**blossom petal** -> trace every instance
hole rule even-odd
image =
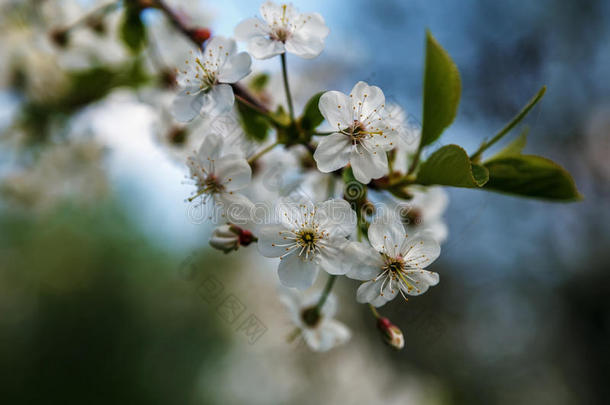
[[[344,260],[349,267],[346,277],[363,281],[367,281],[372,279],[379,273],[383,263],[381,255],[367,244],[359,242],[348,242],[344,250]]]
[[[198,151],[197,156],[203,165],[204,169],[208,172],[212,172],[212,161],[218,159],[222,149],[224,142],[224,140],[222,136],[215,133],[211,133],[206,135]]]
[[[314,158],[320,171],[326,173],[332,172],[346,166],[350,157],[352,146],[348,136],[337,133],[336,133],[323,137],[319,143],[314,153]]]
[[[416,235],[406,239],[401,247],[400,252],[404,258],[405,264],[409,267],[422,269],[437,259],[440,254],[440,244],[434,239],[427,235]]]
[[[404,253],[401,249],[405,243],[406,232],[403,225],[389,216],[382,216],[375,219],[368,229],[368,237],[372,247],[379,252],[385,253],[392,257],[396,257],[400,253]]]
[[[327,351],[339,345],[346,343],[351,337],[351,331],[343,324],[333,319],[326,319],[319,325],[315,333],[311,333],[303,334],[306,342],[312,350],[322,352]]]
[[[269,38],[261,36],[257,36],[250,39],[248,43],[248,50],[253,57],[257,59],[267,59],[285,52],[285,48],[284,44],[280,41],[273,40]]]
[[[360,146],[351,150],[350,157],[350,162],[355,178],[360,182],[367,185],[372,179],[376,179],[381,177],[388,173],[388,166],[387,157],[384,151],[368,151]]]
[[[251,63],[252,63],[250,55],[246,52],[240,52],[229,57],[221,69],[218,76],[219,82],[226,83],[234,83],[240,80],[246,76],[251,72]]]
[[[320,112],[330,125],[338,130],[348,128],[352,123],[352,117],[350,109],[351,103],[350,98],[346,95],[338,91],[327,91],[320,98],[318,107],[319,107]]]
[[[199,90],[196,88],[190,87],[181,91],[175,98],[172,104],[172,113],[176,120],[182,122],[188,122],[194,119],[201,111],[204,101],[204,97],[203,93],[194,94]]]
[[[405,286],[402,282],[401,285],[401,289],[407,294],[414,296],[420,295],[426,292],[429,288],[429,287],[437,285],[439,281],[439,277],[438,273],[428,271],[424,270],[410,270],[405,272],[406,274],[404,275],[405,279],[409,284]]]
[[[221,36],[213,36],[206,46],[203,53],[204,61],[204,65],[210,64],[214,66],[222,67],[225,63],[236,51],[236,44],[234,39],[228,38]]]
[[[385,103],[385,97],[381,89],[376,86],[370,86],[365,82],[359,81],[353,88],[350,94],[353,108],[354,106],[358,112],[358,119],[362,122],[370,121],[374,118],[379,116]]]
[[[286,40],[285,45],[286,51],[303,58],[310,59],[317,57],[324,50],[324,40],[320,38],[311,37],[295,33]]]
[[[233,192],[219,193],[216,198],[219,205],[221,205],[223,216],[227,222],[242,226],[251,224],[252,220],[252,214],[254,210],[254,204],[245,196],[241,194]]]
[[[298,252],[293,252],[281,258],[278,270],[278,275],[280,280],[283,285],[303,290],[312,286],[318,273],[317,263],[313,260],[304,258],[305,256],[299,256]]]
[[[324,18],[318,13],[301,13],[300,18],[304,23],[296,28],[295,33],[301,36],[314,39],[318,39],[322,40],[326,38],[329,34],[330,30],[325,23]]]
[[[324,246],[318,254],[318,264],[323,270],[332,275],[344,275],[349,269],[349,267],[343,258],[343,247],[347,244],[347,240],[340,238],[344,240],[333,241],[334,243]]]
[[[360,303],[370,303],[375,306],[380,306],[396,297],[398,293],[398,288],[394,283],[390,287],[390,281],[385,279],[384,276],[375,281],[372,280],[364,283],[357,289],[357,301]],[[381,289],[383,285],[383,295]]]
[[[208,92],[208,100],[206,100],[203,109],[203,111],[210,115],[217,114],[222,114],[228,112],[234,104],[234,95],[232,87],[228,84],[217,84]]]
[[[292,236],[292,233],[282,225],[268,225],[261,228],[257,235],[258,239],[257,246],[260,253],[266,257],[279,257],[287,253],[287,244],[294,242],[285,238]]]
[[[251,167],[245,159],[237,157],[224,157],[215,162],[215,173],[219,181],[227,191],[235,191],[244,188],[250,183],[251,177]]]
[[[253,37],[260,36],[264,36],[268,34],[269,30],[267,23],[257,18],[249,18],[243,21],[236,26],[234,33],[235,38],[239,41],[248,41]]]
[[[352,234],[356,227],[357,218],[355,212],[347,201],[342,199],[333,199],[320,203],[317,207],[316,213],[314,217],[320,228],[335,236],[342,236],[346,237]]]

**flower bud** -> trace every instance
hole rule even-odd
[[[226,253],[228,253],[233,250],[237,250],[241,246],[247,246],[257,240],[251,232],[232,224],[228,224],[217,227],[213,232],[210,242],[211,246]]]
[[[387,318],[383,317],[379,317],[377,323],[377,328],[381,331],[384,342],[393,348],[397,350],[403,349],[405,344],[403,332]]]
[[[237,250],[240,244],[239,239],[239,234],[235,232],[231,229],[231,225],[223,225],[214,229],[212,236],[210,240],[210,245],[214,248],[223,251],[224,253],[228,253],[233,250]]]
[[[211,32],[210,30],[206,28],[195,28],[190,30],[190,34],[193,39],[198,43],[201,44],[211,37]]]

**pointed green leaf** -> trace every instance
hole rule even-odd
[[[457,145],[446,145],[433,153],[421,166],[417,178],[417,182],[424,185],[430,185],[434,184],[458,187],[475,188],[483,186],[488,181],[488,172],[486,168],[477,164],[472,164],[464,149]]]
[[[422,135],[420,147],[428,145],[438,139],[445,128],[451,124],[456,115],[459,103],[461,91],[461,81],[457,67],[448,54],[428,31],[426,35],[426,56],[424,78],[423,113]]]
[[[313,131],[322,123],[324,119],[322,115],[319,110],[319,106],[318,106],[320,98],[324,92],[323,91],[316,94],[310,98],[305,107],[303,113],[301,120],[301,127],[306,131]]]
[[[485,189],[523,196],[558,201],[573,201],[582,199],[570,174],[563,168],[551,160],[536,155],[519,155],[494,159],[483,164],[489,171],[489,180],[485,185]]]
[[[529,128],[525,128],[520,135],[499,152],[496,155],[489,159],[489,161],[496,159],[514,156],[519,156],[526,145],[528,132],[529,132]]]

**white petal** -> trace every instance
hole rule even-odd
[[[300,20],[305,21],[302,25],[298,26],[294,33],[304,37],[320,39],[321,40],[325,39],[328,35],[330,31],[328,27],[327,27],[323,18],[319,13],[304,13],[300,15]]]
[[[351,102],[349,96],[337,91],[327,91],[320,98],[318,107],[319,107],[320,112],[326,120],[333,128],[342,129],[349,127],[352,123]]]
[[[250,183],[251,177],[251,167],[245,159],[232,157],[224,157],[215,161],[215,173],[220,183],[224,186],[226,191],[235,191],[244,188]]]
[[[257,246],[260,253],[266,257],[279,257],[287,253],[287,244],[294,242],[285,238],[292,236],[292,233],[283,226],[281,225],[266,225],[260,229],[257,236],[258,238]]]
[[[405,278],[409,284],[407,286],[401,285],[402,290],[406,293],[413,296],[421,295],[427,291],[429,287],[437,285],[439,281],[439,276],[437,273],[424,270],[409,270],[411,271],[406,271]]]
[[[343,249],[347,244],[347,240],[343,239],[343,243],[335,242],[332,245],[324,246],[318,254],[317,252],[318,258],[317,256],[319,267],[328,273],[332,275],[344,275],[349,269],[349,267],[343,258]]]
[[[223,137],[215,133],[211,133],[206,135],[202,142],[197,155],[199,159],[204,165],[204,169],[209,172],[211,172],[211,161],[218,159],[224,143]]]
[[[303,58],[309,59],[317,57],[324,49],[324,40],[320,38],[311,37],[298,34],[294,34],[288,38],[285,43],[285,47],[286,51]]]
[[[219,82],[224,83],[234,83],[240,80],[246,76],[251,72],[251,56],[246,52],[241,52],[234,55],[230,56],[220,70],[218,78]]]
[[[302,223],[310,220],[309,214],[314,211],[314,205],[309,199],[301,199],[297,200],[289,198],[282,198],[278,201],[277,210],[278,220],[285,226],[291,229],[296,227],[300,227]]]
[[[231,110],[234,102],[234,95],[232,87],[228,84],[216,84],[208,93],[209,99],[205,101],[206,104],[203,109],[207,114],[214,115],[226,113]]]
[[[373,221],[368,230],[368,237],[371,244],[377,251],[387,254],[392,257],[397,257],[398,253],[402,253],[401,248],[403,247],[405,240],[406,232],[403,225],[399,222],[390,217],[380,216]]]
[[[280,41],[273,40],[269,38],[261,36],[250,38],[248,45],[248,50],[251,55],[255,58],[260,59],[267,59],[280,54],[284,53],[285,49],[284,44]]]
[[[204,59],[204,64],[209,61],[214,66],[222,67],[227,59],[229,59],[236,51],[236,45],[235,40],[221,36],[215,36],[210,39],[209,44],[207,44],[203,53]]]
[[[410,237],[404,242],[401,248],[401,253],[404,257],[405,263],[408,267],[424,268],[438,258],[440,254],[440,246],[438,242],[429,236],[425,235],[415,235],[417,236]]]
[[[313,260],[305,259],[305,256],[299,256],[298,251],[282,257],[278,269],[278,275],[282,284],[286,286],[303,290],[312,286],[318,273],[317,263]]]
[[[344,250],[344,259],[349,268],[346,276],[350,278],[363,281],[367,281],[372,279],[380,273],[380,270],[383,265],[383,261],[381,255],[367,244],[359,242],[349,242],[349,243]]]
[[[204,101],[204,97],[203,93],[193,95],[197,90],[197,88],[187,88],[179,93],[174,100],[172,104],[172,113],[176,120],[182,122],[188,122],[194,119],[201,111]]]
[[[387,174],[388,170],[387,156],[384,151],[381,150],[369,152],[360,146],[356,146],[358,147],[351,150],[350,157],[350,164],[351,164],[354,176],[358,181],[364,184],[368,184],[373,179],[379,178]]]
[[[324,352],[329,350],[336,346],[346,343],[351,337],[351,332],[345,325],[333,319],[327,319],[322,321],[322,322],[318,327],[315,335],[311,334],[305,335],[306,342],[314,351]]]
[[[381,89],[376,86],[369,86],[366,82],[360,81],[355,85],[350,93],[353,107],[356,107],[356,111],[360,111],[359,116],[359,120],[363,122],[366,120],[379,117],[379,115],[385,103],[385,98]]]
[[[340,199],[331,199],[319,204],[318,204],[315,216],[314,217],[320,226],[320,228],[327,231],[334,236],[342,236],[346,237],[352,234],[356,227],[357,218],[355,212],[347,201]]]
[[[252,217],[254,210],[254,204],[245,196],[241,194],[233,192],[219,193],[216,198],[219,205],[221,205],[223,216],[226,220],[228,222],[241,226],[245,226],[252,223]]]
[[[289,14],[290,15],[294,14],[294,9],[292,5],[278,4],[271,1],[267,1],[260,5],[259,11],[261,15],[269,25],[273,25],[274,22],[278,23],[282,17],[283,13],[285,15]],[[285,5],[286,10],[282,9]]]
[[[269,30],[267,23],[257,18],[250,18],[243,21],[236,26],[234,33],[235,38],[239,41],[248,41],[253,37],[260,36],[264,36],[268,34]]]
[[[394,282],[391,288],[390,285],[390,281],[380,277],[377,281],[369,281],[362,284],[357,291],[357,301],[360,303],[370,303],[375,306],[380,306],[396,297],[398,293],[398,287]],[[383,294],[381,294],[381,288],[383,284]]]
[[[408,233],[418,233],[421,235],[426,235],[432,238],[438,242],[443,243],[447,239],[448,235],[448,228],[441,218],[430,222],[423,222],[422,225],[418,226],[407,227]]]
[[[323,137],[319,143],[313,156],[318,168],[321,172],[328,173],[339,169],[347,165],[351,153],[352,147],[349,137],[345,135],[336,133]]]

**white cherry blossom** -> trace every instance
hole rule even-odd
[[[315,205],[309,200],[296,201],[288,199],[281,199],[277,207],[279,224],[263,226],[257,235],[259,239],[257,244],[260,252],[265,257],[280,257],[278,271],[279,279],[285,286],[303,289],[309,288],[314,282],[320,268],[331,274],[345,274],[347,269],[342,259],[342,251],[347,245],[347,238],[355,230],[356,222],[356,214],[345,200],[329,200]]]
[[[211,115],[223,113],[229,111],[234,102],[234,94],[230,83],[235,83],[249,74],[251,70],[251,59],[247,52],[237,53],[235,40],[217,36],[211,39],[203,51],[199,50],[194,53],[190,59],[185,61],[185,69],[177,71],[177,82],[181,90],[173,102],[172,111],[177,120],[183,122],[189,122],[199,114]]]
[[[425,293],[429,287],[438,284],[439,278],[437,273],[425,270],[426,266],[436,260],[440,253],[440,246],[436,241],[428,236],[422,235],[411,236],[405,233],[404,227],[398,221],[376,221],[369,226],[368,237],[372,248],[364,243],[351,242],[346,254],[351,258],[352,267],[346,275],[351,278],[366,281],[357,289],[357,301],[361,303],[369,303],[378,307],[395,298],[400,293],[406,300],[406,295],[419,295]]]
[[[324,40],[329,35],[329,30],[320,14],[316,13],[300,13],[290,4],[278,4],[268,1],[261,5],[260,10],[261,18],[250,18],[243,21],[235,28],[235,38],[240,41],[248,41],[248,50],[256,59],[265,59],[288,52],[304,58],[313,58],[319,55],[324,47]]]
[[[280,291],[280,299],[287,308],[299,334],[310,348],[315,351],[322,352],[327,351],[339,345],[346,343],[351,338],[351,332],[344,324],[332,318],[336,314],[337,305],[334,295],[329,295],[325,303],[319,311],[315,308],[319,297],[317,294],[303,294],[283,287]]]
[[[336,91],[330,91],[323,94],[319,102],[319,110],[335,132],[321,139],[314,154],[314,158],[320,171],[327,173],[340,169],[350,163],[355,177],[360,182],[366,184],[372,179],[380,178],[388,172],[388,165],[386,152],[396,147],[397,130],[387,120],[384,110],[385,106],[385,98],[381,89],[376,86],[369,86],[366,82],[359,81],[353,88],[349,95]]]
[[[251,167],[243,157],[237,154],[229,154],[223,155],[223,138],[219,135],[212,133],[205,137],[198,152],[187,159],[187,164],[190,170],[191,177],[194,181],[197,188],[196,193],[189,200],[191,201],[201,196],[201,203],[205,205],[209,202],[219,205],[227,219],[235,223],[241,223],[250,219],[250,210],[252,203],[244,196],[236,192],[248,186],[251,180]]]

